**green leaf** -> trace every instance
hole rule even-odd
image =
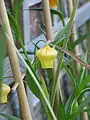
[[[32,65],[34,70],[37,71],[41,66],[40,60],[36,58],[33,62],[33,64]]]
[[[73,75],[69,69],[64,63],[63,61],[62,66],[66,71],[69,76],[71,81],[72,81],[74,89],[76,88],[76,81]]]
[[[15,6],[14,8],[15,3],[14,2],[16,1],[12,0],[11,1],[11,9],[14,14],[15,10]]]
[[[32,76],[30,75],[28,71],[26,71],[26,80],[29,87],[36,97],[40,99],[40,94],[38,93],[40,93],[37,87],[37,86],[33,80]]]
[[[4,114],[5,113],[0,113],[0,116],[2,116],[8,119],[9,120],[21,120],[21,119],[13,116]]]
[[[75,15],[78,2],[78,0],[76,0],[75,3],[72,13],[70,19],[69,23],[60,31],[59,32],[57,35],[54,43],[52,43],[53,45],[54,46],[57,42],[58,46],[61,41],[62,40],[63,40],[63,44],[62,47],[66,50],[69,39],[69,38],[71,31],[74,20],[74,17]],[[62,65],[64,58],[64,54],[65,53],[61,52],[61,55],[57,66],[55,78],[53,86],[51,92],[52,90],[51,96],[52,104],[51,102],[52,106],[53,106],[55,98],[56,91],[58,79],[60,71],[62,67]]]
[[[68,100],[65,106],[66,113],[67,113],[67,118],[69,119],[74,118],[78,117],[76,116],[78,115],[82,112],[84,112],[87,108],[85,110],[83,109],[84,107],[80,109],[79,105],[77,106],[76,107],[74,110],[73,109],[71,115],[70,112],[72,108],[73,106],[74,108],[73,104],[74,106],[73,102],[76,101],[77,101],[78,98],[83,94],[88,91],[90,91],[90,86],[87,86],[86,88],[82,90],[78,97],[77,98],[77,95],[75,99],[75,94],[74,93],[72,94],[71,95]],[[68,117],[69,115],[71,117],[69,118]],[[87,97],[86,100],[88,99]],[[82,103],[81,102],[81,104],[82,104]],[[86,104],[85,103],[85,105],[86,105]],[[81,106],[81,105],[80,104],[80,106]],[[89,110],[90,110],[90,109],[89,108]]]
[[[45,112],[48,120],[55,120],[53,119],[48,107],[47,106],[44,100],[41,98],[41,102]]]
[[[79,73],[79,75],[77,80],[78,88],[80,87],[83,81],[85,76],[86,68],[84,67],[82,67]],[[86,64],[87,62],[87,52],[84,56],[84,60],[83,60]]]
[[[77,116],[84,112],[89,112],[90,110],[90,108],[85,108],[87,109],[82,109],[75,112],[69,116],[68,115],[67,120],[77,120],[75,119],[76,117]]]
[[[4,62],[3,64],[4,60],[5,54],[6,40],[6,37],[4,33],[5,27],[3,26],[5,25],[1,26],[0,31],[0,82],[1,84],[3,73],[3,66]]]
[[[41,86],[48,100],[49,100],[49,95],[47,87],[43,76],[41,74]]]
[[[51,13],[52,14],[59,15],[57,16],[61,19],[63,26],[65,26],[64,17],[61,11],[56,10],[52,9],[50,9]]]
[[[69,109],[71,109],[71,105],[72,105],[74,98],[74,94],[75,96],[74,92],[72,92],[67,101],[65,105],[65,112],[67,115],[68,117],[68,113],[69,115],[71,110]]]
[[[53,83],[54,76],[53,71],[53,69],[46,69],[46,71],[45,69],[47,78],[49,81],[48,90],[49,88],[48,92],[49,90],[49,94],[51,94],[51,90]]]
[[[11,12],[8,12],[8,16],[10,24],[11,27],[15,34],[16,39],[20,41],[22,40],[22,36],[20,28],[18,23],[15,19],[10,13]]]
[[[85,108],[87,109],[83,109],[75,112],[69,116],[68,115],[67,120],[76,120],[76,117],[82,113],[85,112],[89,112],[90,110],[90,108]]]
[[[78,102],[76,98],[75,97],[71,105],[70,114],[74,113],[72,112],[75,111],[78,107]]]
[[[6,37],[4,33],[5,27],[4,25],[0,26],[0,87],[3,79],[3,69],[4,61],[5,53],[6,41]],[[0,88],[0,97],[2,93],[2,92]]]
[[[83,89],[87,86],[90,81],[90,75],[86,76],[81,85],[77,90],[77,97]]]
[[[84,109],[90,102],[90,96],[87,96],[87,97],[78,107],[76,111]]]
[[[50,103],[47,98],[42,88],[41,87],[40,82],[39,84],[39,80],[34,71],[32,67],[31,63],[29,63],[27,64],[26,62],[18,51],[19,50],[16,50],[19,57],[22,61],[26,67],[27,71],[28,69],[28,74],[30,75],[30,79],[29,78],[28,83],[29,81],[30,80],[33,82],[33,86],[36,86],[32,88],[37,89],[38,89],[39,92],[38,93],[40,96],[41,99],[42,97],[41,102],[43,101],[44,102],[46,106],[43,107],[46,107],[47,105],[47,109],[51,118],[49,119],[52,120],[57,120],[57,119],[50,104]],[[27,84],[31,86],[28,87],[30,87],[32,86],[29,84]],[[29,59],[28,57],[27,59]],[[28,64],[29,64],[29,65],[28,66]],[[32,79],[31,80],[31,78],[32,78]],[[44,105],[44,104],[43,103],[43,105]]]
[[[21,7],[23,3],[24,0],[18,0],[16,6],[14,6],[14,16],[17,21],[18,21],[18,20],[20,13]]]
[[[51,113],[50,114],[50,110],[47,106],[45,101],[42,96],[42,95],[35,82],[32,77],[32,76],[28,71],[26,77],[27,75],[27,82],[29,87],[34,94],[35,95],[38,97],[41,102],[43,106],[48,119],[50,120],[54,120]],[[44,86],[45,87],[41,89],[43,90],[41,91],[44,91],[44,93],[47,99],[49,100],[49,96],[45,86],[45,83],[42,87],[42,85],[40,83],[39,79],[38,81],[42,88],[43,86]]]
[[[79,113],[83,112],[87,110],[90,110],[90,107],[89,109],[85,108],[90,102],[90,96],[86,96],[88,97],[78,106],[78,108],[74,111],[73,112],[68,119],[71,119],[69,118],[77,116],[77,114],[81,114]]]
[[[87,34],[80,36],[79,39],[75,40],[76,41],[72,44],[71,48],[68,49],[70,50],[72,51],[78,44],[79,44],[85,40],[89,38],[90,38],[90,33],[87,33]]]
[[[59,95],[59,103],[57,112],[58,116],[58,120],[61,120],[59,119],[64,120],[62,119],[66,120],[65,110],[61,97],[60,92]]]
[[[53,42],[53,46],[54,44],[59,45],[63,40],[67,42],[64,43],[67,43],[68,42],[71,31],[71,30],[73,23],[75,15],[78,2],[78,0],[76,0],[74,6],[70,19],[67,25],[60,30],[57,34],[55,38],[55,41]]]
[[[61,46],[62,45],[64,40],[66,39],[67,42],[67,38],[68,32],[69,30],[67,29],[69,29],[68,26],[69,25],[65,25],[63,28],[58,31],[53,42],[51,42],[51,44]]]
[[[41,93],[36,84],[33,80],[32,76],[27,70],[26,78],[28,85],[31,90],[38,99],[39,97],[40,102],[41,100],[42,106],[43,106],[48,119],[50,120],[54,119],[53,118],[48,107],[47,106],[45,100],[43,98]],[[46,85],[45,84],[44,80],[39,81],[41,80],[38,80],[38,81],[42,88],[42,91],[44,91],[46,97],[49,101],[49,96]],[[37,77],[37,79],[38,79],[38,78]]]
[[[90,91],[90,86],[89,85],[84,89],[82,90],[78,96],[79,99],[80,95],[81,97],[83,93],[84,94],[86,92]]]

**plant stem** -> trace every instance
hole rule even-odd
[[[89,120],[88,115],[88,113],[87,112],[83,112],[81,118],[82,116],[82,120]],[[90,30],[90,22],[89,20],[86,24],[86,32],[89,32]],[[90,39],[87,39],[87,47],[86,51],[90,52],[90,40],[89,42]],[[85,4],[87,2],[89,2],[89,0],[85,0]],[[88,55],[88,60],[90,57],[90,55]]]
[[[71,41],[70,46],[76,39],[77,41],[77,33],[75,25],[75,22],[72,27],[70,38],[70,43]],[[72,13],[73,9],[73,0],[67,0],[67,6],[68,10],[67,8],[68,13],[68,17],[70,17]],[[74,74],[76,75],[78,73],[79,69],[79,65],[78,63],[77,65],[75,61],[73,67],[76,66],[75,68],[77,69],[74,69]],[[76,46],[75,50],[74,51],[76,54],[77,55],[80,53],[79,46]]]
[[[63,11],[63,7],[62,0],[57,0],[58,10],[62,12],[63,14],[64,12]]]
[[[57,78],[59,78],[59,74],[61,69],[64,56],[64,53],[61,52],[61,54],[57,67],[55,78],[54,83],[52,89],[51,98],[52,102],[51,105],[53,106],[55,100],[55,96],[57,88],[57,84],[59,79]],[[67,32],[67,38],[63,40],[64,42],[63,41],[63,46],[62,46],[66,51],[68,40],[69,42],[69,36],[71,31],[70,31],[73,23],[74,17],[75,15],[78,2],[78,0],[76,0],[76,1],[72,14],[70,18],[70,20],[67,26],[68,28],[69,26],[69,30]]]
[[[47,40],[49,40],[53,41],[53,36],[52,25],[50,11],[49,4],[49,0],[42,0],[43,8],[44,19],[46,32]]]
[[[76,39],[77,41],[77,34],[75,24],[75,22],[72,27],[71,36],[70,34],[70,39],[74,42]],[[71,0],[67,0],[67,4],[68,10],[67,8],[68,13],[68,17],[70,17],[72,13],[73,9],[73,1]],[[75,51],[77,55],[79,51],[79,47],[78,46],[75,50]]]
[[[75,26],[75,24],[74,22],[72,29],[70,38],[72,41],[70,42],[74,42],[77,38],[77,34]],[[68,16],[70,17],[73,10],[73,0],[67,0],[68,12]],[[75,75],[78,74],[80,65],[75,63],[74,63],[73,67],[76,66],[76,69],[74,69],[75,72],[74,73]],[[82,119],[85,120],[89,120],[87,119],[88,117],[86,112],[84,113],[82,113]],[[75,52],[77,56],[79,52],[80,54],[79,47],[80,46],[77,46],[74,51],[75,51]],[[87,117],[86,118],[86,116],[87,116]]]
[[[14,45],[11,45],[15,43],[13,43],[13,39],[10,26],[9,23],[7,14],[5,6],[4,0],[0,0],[0,18],[2,23],[1,24],[5,25],[5,31],[6,33],[9,37],[11,41],[11,42],[10,42],[8,38],[7,39],[7,48],[10,61],[13,74],[13,75],[15,82],[19,84],[18,88],[17,89],[19,100],[20,104],[20,108],[22,115],[22,119],[25,120],[32,120],[32,119],[28,103],[26,94],[23,82],[21,76],[20,67],[19,69],[19,64],[16,52],[14,47],[12,46]],[[11,43],[12,42],[12,44]]]
[[[88,38],[87,41],[87,50],[85,51],[89,51],[87,52],[90,53],[90,38]],[[86,31],[89,32],[90,30],[90,19],[86,24]],[[88,61],[90,58],[90,54],[89,54],[88,55]]]
[[[53,41],[53,36],[52,25],[50,12],[49,1],[50,0],[42,0],[43,5],[43,9],[44,19],[46,31],[47,40]],[[56,104],[57,107],[54,107],[54,111],[58,110],[57,109],[59,100],[58,101],[59,97],[59,93],[58,95],[59,90],[59,86],[57,89],[57,90],[56,94],[57,92],[56,97],[56,102],[57,106]],[[54,79],[55,80],[54,78],[56,69],[55,71],[56,67],[56,64],[58,63],[54,62],[53,69],[52,68],[53,74],[53,83],[55,83]],[[52,92],[52,87],[51,90]],[[56,111],[55,113],[57,113]]]
[[[37,79],[32,70],[32,66],[29,67],[25,60],[23,59],[22,55],[21,55],[16,47],[11,41],[7,34],[6,35],[7,37],[10,42],[15,49],[19,57],[22,61],[31,75],[36,84],[42,95],[44,100],[45,100],[46,104],[48,107],[49,111],[50,111],[52,116],[54,120],[57,120],[52,109],[50,104],[49,101],[48,101],[46,96],[45,95],[45,94],[42,89]]]
[[[90,38],[88,38],[87,41],[87,50],[85,51],[89,51],[87,52],[90,53]],[[89,32],[90,30],[90,19],[88,22],[87,20],[86,27],[86,32]],[[88,55],[88,61],[90,58],[90,54],[89,54]],[[90,0],[85,0],[85,2],[89,2]]]
[[[81,117],[81,120],[89,120],[87,112],[83,112],[80,117]],[[83,102],[85,100],[85,96],[81,95],[78,101],[79,104]]]
[[[85,112],[83,113],[82,114],[82,120],[89,120],[88,115],[88,114],[89,113]],[[89,20],[86,24],[86,32],[90,31],[90,22]],[[90,39],[87,39],[87,50],[86,51],[90,52]],[[86,0],[86,2],[89,2],[90,0]],[[90,55],[88,55],[88,60],[90,57]]]

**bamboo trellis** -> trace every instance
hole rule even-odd
[[[70,17],[71,14],[73,9],[73,4],[74,0],[67,0],[67,4],[68,16]],[[75,26],[75,24],[74,22],[72,29],[71,36],[70,37],[72,41],[78,40],[77,39],[77,34]],[[85,113],[82,113],[82,119],[84,120],[88,120],[88,117],[87,112],[83,112]],[[76,55],[78,55],[79,51],[79,46],[77,46],[75,50]],[[75,65],[77,66],[76,71],[78,74],[79,70],[79,64]]]
[[[15,48],[13,46],[11,43],[12,42],[14,44],[12,35],[11,30],[9,23],[8,17],[7,14],[5,5],[4,0],[0,0],[0,22],[1,22],[0,24],[5,26],[5,33],[9,36],[10,40],[13,40],[10,42],[7,37],[7,46],[8,54],[10,61],[13,74],[13,76],[16,84],[17,82],[19,85],[17,89],[19,99],[20,107],[22,118],[24,120],[32,120],[32,119],[28,103],[26,94],[23,82],[21,76],[19,64]]]

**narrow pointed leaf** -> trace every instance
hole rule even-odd
[[[58,112],[57,110],[58,114],[58,120],[61,120],[59,119],[64,120],[62,119],[66,120],[65,110],[64,105],[61,98],[60,93],[59,94],[59,99]]]
[[[0,116],[2,116],[8,119],[9,120],[21,120],[21,119],[13,116],[4,114],[5,113],[0,113]]]

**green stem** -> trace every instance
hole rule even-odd
[[[58,80],[60,79],[58,79],[60,70],[61,70],[64,57],[64,53],[62,52],[61,51],[61,56],[59,60],[61,62],[58,62],[56,73],[56,74],[52,88],[51,96],[52,104],[51,102],[52,107],[53,107],[55,99],[56,92]],[[73,23],[74,17],[75,15],[78,2],[78,0],[76,0],[76,3],[73,10],[72,14],[70,18],[70,21],[67,27],[69,27],[70,30],[71,30]],[[67,44],[69,40],[69,36],[71,31],[69,31],[68,30],[67,37],[68,38],[64,39],[64,42],[62,47],[65,49],[67,48]]]
[[[21,55],[18,50],[15,46],[11,41],[11,40],[7,34],[8,33],[5,33],[7,38],[8,38],[9,41],[12,46],[13,46],[17,53],[19,57],[22,61],[31,75],[33,79],[35,82],[35,83],[40,91],[41,94],[43,98],[43,100],[45,100],[47,106],[52,116],[53,120],[57,120],[56,116],[55,115],[49,102],[47,98],[46,97],[46,96],[39,83],[33,71],[33,70],[30,59],[29,58],[24,48],[24,52],[25,52],[28,62],[29,60],[30,66],[28,66],[28,65]]]

